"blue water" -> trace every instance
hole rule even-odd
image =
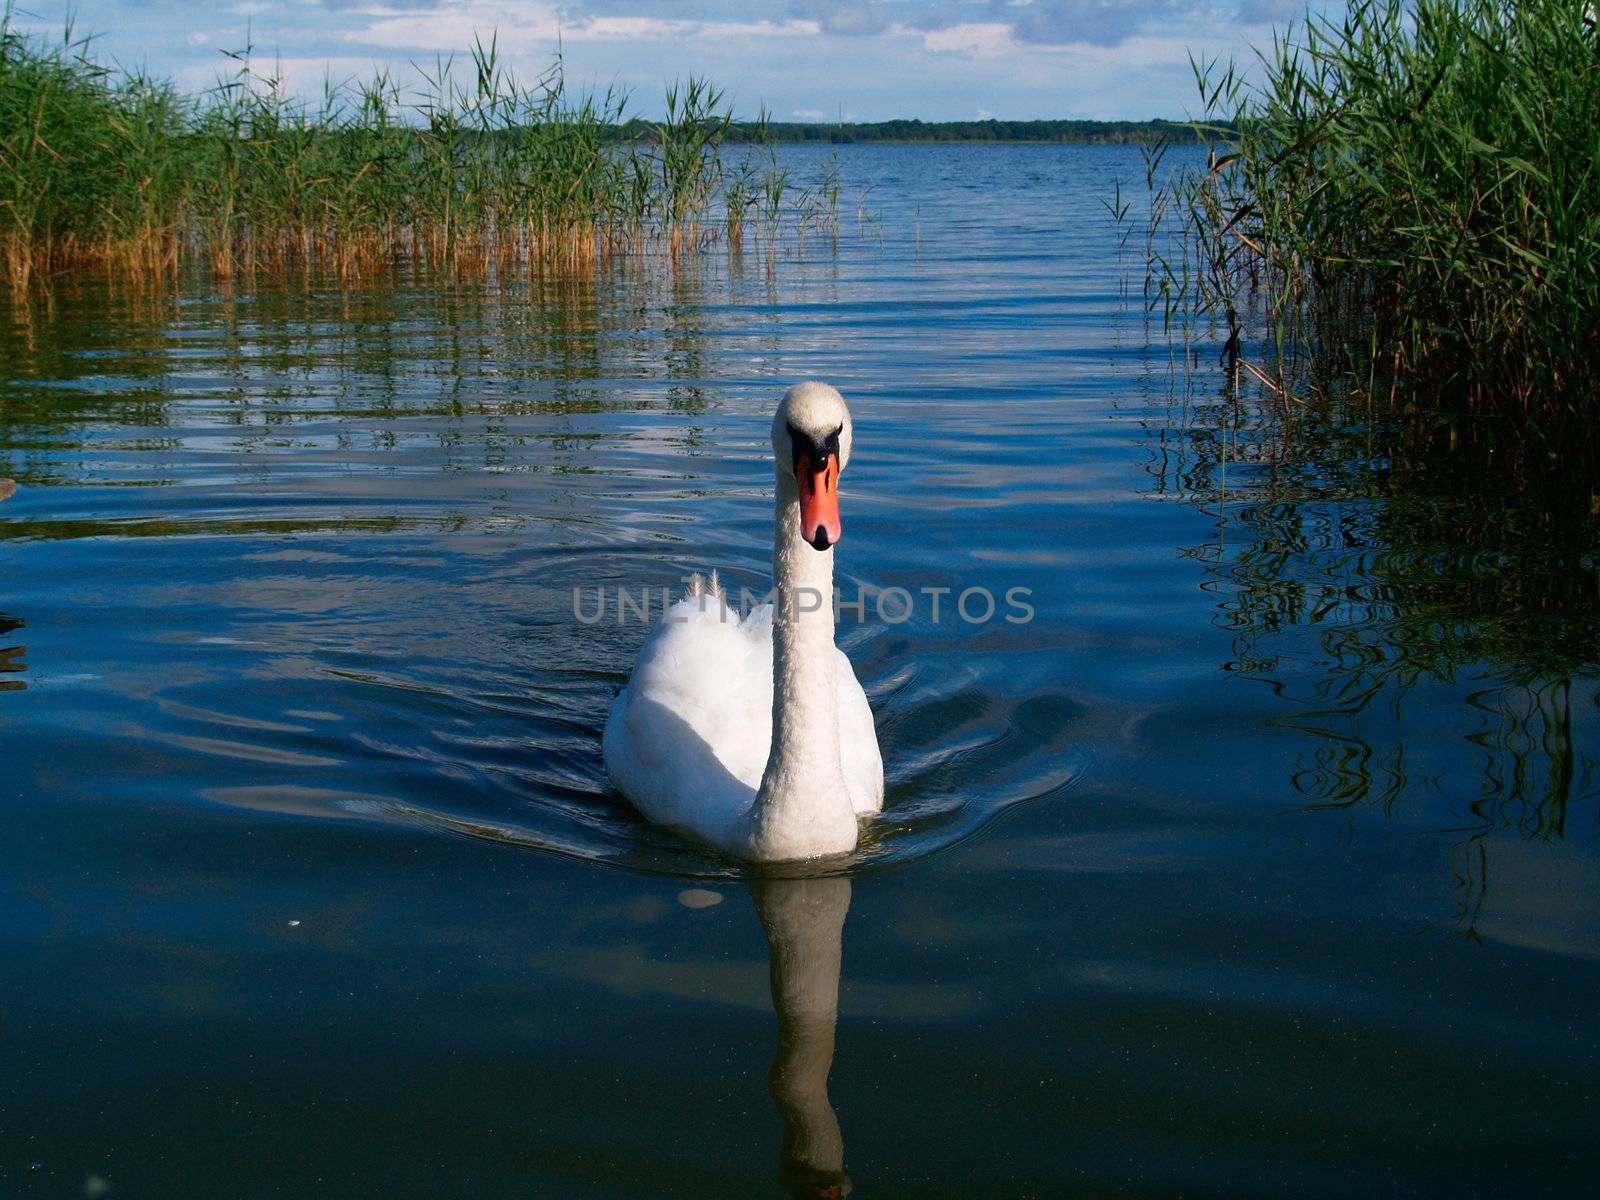
[[[360,290],[267,280],[149,292],[76,279],[0,312],[0,472],[20,485],[0,510],[0,1192],[9,1196],[750,1196],[851,1186],[857,1196],[1579,1196],[1597,1184],[1594,1009],[1600,986],[1595,553],[1471,492],[1426,489],[1354,434],[1285,438],[1261,397],[1236,400],[1215,372],[1215,331],[1197,329],[1190,372],[1143,306],[1140,268],[1119,254],[1100,198],[1144,180],[1136,151],[1112,147],[843,147],[840,236],[732,259],[718,250],[676,272],[618,269],[584,281],[401,282]],[[849,880],[748,883],[735,867],[635,818],[603,778],[598,732],[647,626],[576,620],[572,599],[671,587],[697,569],[764,591],[771,543],[769,415],[785,386],[808,376],[836,383],[856,414],[856,450],[843,487],[842,589],[870,602],[840,633],[875,710],[889,793]],[[837,1019],[794,1025],[784,987],[834,994],[825,967],[774,978],[768,938],[838,952]],[[798,1067],[802,1112],[769,1094],[768,1065],[834,1040],[826,1097]],[[996,620],[962,621],[950,602],[971,587],[1001,599]],[[875,597],[899,587],[916,598],[907,621],[881,619]],[[1032,620],[1004,621],[1009,590],[1024,589]],[[828,1114],[842,1135],[842,1165],[825,1163]],[[786,150],[802,178],[820,152]]]

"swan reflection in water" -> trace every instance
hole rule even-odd
[[[769,1087],[784,1127],[778,1160],[780,1184],[793,1196],[834,1200],[849,1195],[852,1183],[842,1170],[844,1141],[826,1089],[834,1051],[842,944],[842,928],[851,900],[851,882],[847,877],[753,881],[749,886],[769,945],[771,994],[777,1019],[776,1049],[769,1073]]]

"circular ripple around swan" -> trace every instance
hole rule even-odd
[[[573,857],[645,873],[696,879],[825,875],[881,871],[916,861],[963,841],[1018,804],[1059,795],[1082,776],[1087,752],[1062,740],[1073,724],[1079,708],[1064,696],[1037,696],[1003,705],[978,689],[935,697],[914,697],[909,686],[892,691],[876,712],[888,770],[885,810],[863,822],[861,843],[851,855],[789,864],[740,864],[642,818],[608,785],[600,761],[600,726],[592,719],[605,705],[567,695],[570,706],[553,703],[560,694],[542,690],[534,712],[506,695],[468,698],[367,677],[364,684],[368,724],[391,731],[388,737],[364,736],[372,754],[434,776],[434,786],[385,790],[292,784],[212,788],[205,795],[212,802],[306,817],[381,822]]]

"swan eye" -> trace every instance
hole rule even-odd
[[[791,424],[787,426],[791,439],[793,461],[798,464],[803,458],[808,460],[813,470],[819,472],[824,470],[830,457],[840,461],[841,470],[843,465],[840,453],[840,438],[843,428],[842,423],[830,433],[820,438],[799,430]]]

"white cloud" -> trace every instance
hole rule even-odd
[[[1017,45],[1010,25],[992,22],[963,24],[923,32],[921,36],[924,47],[932,53],[957,53],[980,58],[1004,57],[1015,52]]]
[[[563,31],[553,4],[471,2],[425,11],[376,10],[366,22],[344,30],[342,41],[397,50],[438,52],[463,51],[471,47],[479,36],[486,43],[492,36],[500,47],[513,54],[554,42]]]
[[[889,26],[888,5],[881,0],[790,0],[789,10],[794,16],[814,21],[826,32],[849,35],[866,35],[881,32]]]
[[[564,43],[601,42],[658,42],[694,39],[714,42],[815,36],[820,30],[816,20],[712,20],[646,15],[574,15],[550,3],[508,3],[504,0],[469,0],[428,11],[382,11],[366,24],[346,31],[343,40],[397,50],[430,51],[442,46],[463,48],[471,46],[475,37],[487,42],[492,34],[502,50],[516,55],[543,47],[553,47],[558,38]]]

